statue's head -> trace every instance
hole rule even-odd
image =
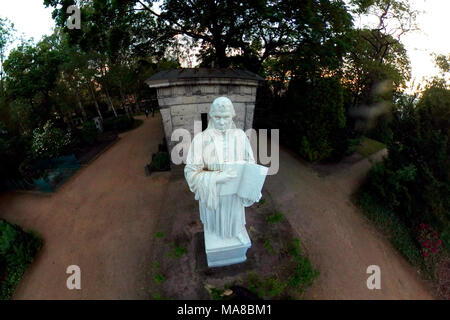
[[[232,103],[230,99],[226,97],[217,97],[211,105],[209,113],[210,121],[212,121],[215,129],[222,131],[232,128],[233,118],[235,115],[235,111]]]

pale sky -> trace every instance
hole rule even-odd
[[[430,77],[437,74],[438,70],[431,55],[433,53],[446,55],[450,54],[450,0],[411,0],[411,2],[416,8],[425,12],[417,17],[417,23],[421,31],[413,32],[410,34],[406,34],[402,40],[411,61],[413,81],[415,77],[420,82],[423,77]]]
[[[450,10],[450,0],[409,0],[411,7],[421,12],[416,19],[417,25],[420,30],[407,33],[402,36],[401,41],[404,45],[411,63],[412,79],[416,84],[425,78],[426,79],[438,74],[438,70],[431,55],[433,53],[446,55],[450,54],[450,20],[449,16]],[[360,22],[355,19],[355,25],[359,26],[367,24],[367,20]]]
[[[0,18],[7,18],[14,23],[18,36],[19,36],[23,33],[26,39],[33,37],[36,42],[44,35],[51,34],[55,24],[51,16],[52,11],[52,7],[46,8],[43,4],[43,0],[0,0]]]
[[[406,48],[411,61],[412,69],[412,76],[419,81],[424,77],[430,77],[437,74],[437,70],[434,66],[433,60],[430,54],[435,53],[448,55],[450,52],[450,0],[410,0],[411,5],[415,8],[424,12],[417,17],[418,26],[422,31],[409,33],[401,39]],[[25,38],[34,38],[37,42],[44,34],[50,34],[55,25],[51,17],[52,8],[45,8],[42,0],[0,0],[0,17],[7,18],[13,22],[19,36],[23,34]]]

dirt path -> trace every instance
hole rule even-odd
[[[280,149],[280,169],[278,174],[267,177],[265,187],[274,200],[278,208],[284,212],[303,242],[314,265],[320,269],[321,275],[308,292],[308,298],[321,299],[432,299],[430,287],[420,279],[417,271],[406,262],[385,238],[381,235],[352,203],[349,197],[371,166],[367,158],[333,174],[321,177],[291,152]],[[367,277],[366,270],[369,265],[378,265],[381,270],[381,290],[369,290],[366,285]],[[381,151],[373,157],[380,158],[385,151]]]
[[[145,123],[136,129],[123,134],[118,142],[88,166],[80,170],[55,193],[50,196],[42,196],[33,194],[13,193],[0,195],[0,216],[27,229],[34,229],[44,237],[45,244],[32,267],[28,270],[15,293],[14,299],[147,299],[150,281],[147,276],[148,259],[155,232],[154,228],[170,173],[156,173],[149,177],[145,176],[144,167],[162,140],[163,134],[160,117],[156,114],[155,118],[143,119]],[[67,290],[66,285],[66,267],[75,264],[81,268],[82,290]]]

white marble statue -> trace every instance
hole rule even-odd
[[[195,199],[199,201],[200,218],[204,226],[206,251],[208,256],[208,265],[213,266],[225,265],[245,261],[245,252],[250,246],[250,241],[245,226],[245,208],[261,198],[260,190],[256,190],[259,194],[256,199],[248,199],[242,198],[236,194],[226,195],[221,195],[220,189],[222,185],[236,178],[236,171],[225,167],[230,163],[241,162],[255,163],[252,149],[248,138],[243,130],[237,129],[233,121],[235,114],[234,108],[230,99],[226,97],[220,97],[215,99],[210,108],[208,128],[195,136],[190,146],[184,171],[186,180],[190,189],[195,195]],[[213,254],[208,255],[208,250],[222,251],[233,247],[238,248],[244,246],[245,250],[240,253],[240,257],[229,257],[215,263]]]

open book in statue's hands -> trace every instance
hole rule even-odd
[[[242,198],[254,201],[258,201],[268,170],[268,168],[254,163],[244,162],[236,162],[224,164],[223,170],[232,172],[237,176],[223,183],[218,186],[220,196],[236,194]]]

